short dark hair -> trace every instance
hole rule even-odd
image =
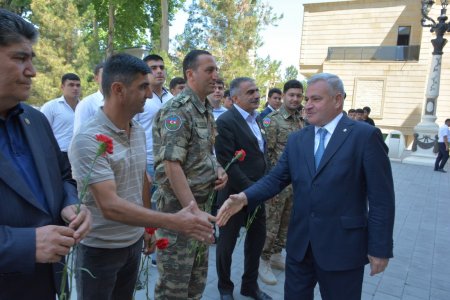
[[[5,9],[0,9],[0,46],[8,46],[12,44],[18,43],[25,39],[35,43],[38,37],[38,32],[34,25],[26,21],[20,16],[9,11]]]
[[[128,54],[124,53],[120,53],[112,56],[105,62],[102,79],[102,89],[105,96],[107,97],[111,95],[111,87],[114,82],[120,82],[128,86],[133,82],[138,74],[143,74],[143,75],[151,73],[151,70],[144,61],[138,58]]]
[[[61,84],[63,84],[68,80],[81,81],[79,76],[73,73],[67,73],[63,75],[61,79]]]
[[[198,56],[203,55],[212,55],[211,53],[205,50],[200,50],[196,49],[191,51],[187,54],[183,60],[183,75],[185,80],[187,80],[186,72],[189,68],[190,69],[196,70],[198,66],[197,62],[198,60]]]
[[[293,79],[294,80],[290,80],[285,83],[283,89],[283,93],[286,93],[289,89],[294,88],[298,88],[302,90],[303,93],[303,86],[301,82],[297,80]]]
[[[356,111],[356,110],[352,108],[353,109],[349,109],[348,113],[355,113]]]
[[[363,106],[363,111],[368,113],[369,115],[371,111],[371,108],[367,106],[365,106],[364,108]]]
[[[98,75],[101,69],[104,68],[105,63],[103,62],[101,62],[97,64],[94,69],[94,74],[97,75]]]
[[[230,97],[230,91],[228,88],[226,91],[225,89],[224,96],[225,97]]]
[[[223,79],[220,78],[216,80],[216,84],[219,84],[223,86],[224,87],[225,87],[225,83],[224,83]]]
[[[235,96],[240,91],[240,87],[243,82],[255,82],[254,79],[247,77],[238,77],[234,79],[233,79],[230,84],[230,96]]]
[[[446,119],[445,122],[445,123],[450,122],[450,119]]]
[[[147,63],[149,61],[158,61],[160,60],[164,62],[164,59],[160,56],[156,54],[150,54],[146,56],[143,59],[143,61]]]
[[[177,85],[181,84],[185,84],[186,82],[183,78],[179,77],[175,77],[170,81],[169,85],[169,89],[174,89]]]
[[[271,88],[269,91],[268,96],[269,98],[272,97],[273,94],[276,93],[282,95],[282,93],[280,89],[276,88]]]
[[[363,109],[359,108],[354,111],[357,113],[364,113]]]

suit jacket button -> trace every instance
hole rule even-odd
[[[313,212],[310,214],[311,218],[314,218],[315,217],[315,213]]]

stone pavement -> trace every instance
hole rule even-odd
[[[428,167],[404,164],[393,162],[392,166],[394,177],[396,200],[396,215],[394,231],[394,257],[384,273],[371,277],[367,266],[364,278],[362,300],[417,300],[421,299],[438,300],[450,300],[450,172],[445,174],[433,171],[432,167]],[[215,266],[215,246],[210,246],[209,270],[206,289],[202,299],[207,300],[219,299],[219,294],[217,288],[217,278]],[[243,265],[243,240],[233,254],[232,277],[236,287],[234,294],[236,300],[249,298],[241,296],[239,292]],[[260,282],[260,287],[276,300],[283,299],[284,272],[275,271],[279,283],[275,286],[268,286]],[[152,268],[149,282],[151,300],[153,298],[153,290],[157,274],[156,268]],[[147,299],[144,291],[139,291],[136,295],[137,300]],[[321,299],[318,289],[316,288],[315,299]]]

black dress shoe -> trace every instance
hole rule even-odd
[[[448,172],[443,169],[438,169],[438,171],[443,173],[447,173]]]
[[[232,294],[220,294],[220,300],[234,300],[234,298]]]
[[[255,300],[273,300],[273,298],[258,288],[256,291],[249,293],[248,293],[241,291],[241,294],[244,296],[252,298]]]

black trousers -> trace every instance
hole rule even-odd
[[[439,152],[435,162],[435,170],[442,169],[443,169],[446,163],[449,158],[449,153],[446,149],[445,147],[445,143],[438,143],[439,147]]]
[[[246,225],[249,218],[253,215],[253,212],[248,212],[244,209],[229,219],[226,226],[220,228],[220,233],[216,248],[216,265],[218,277],[218,289],[221,294],[233,294],[234,285],[230,278],[232,260],[232,256],[237,240],[239,233],[241,227]],[[266,233],[266,223],[265,208],[262,204],[257,212],[255,217],[245,236],[244,253],[244,272],[242,279],[241,292],[248,294],[254,293],[258,288],[257,280],[258,276],[259,261],[265,241]]]

